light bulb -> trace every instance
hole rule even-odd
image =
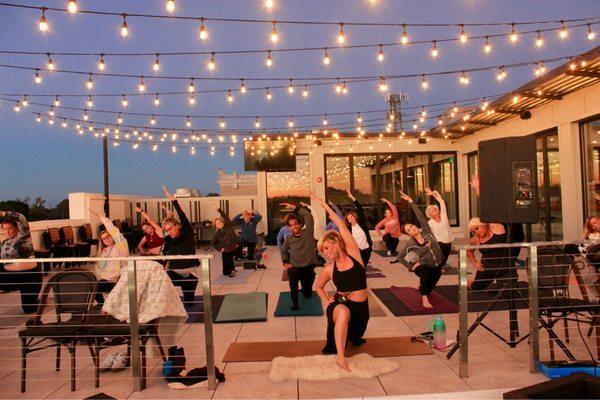
[[[123,93],[121,101],[121,105],[124,107],[127,107],[128,105],[128,101],[125,95]]]
[[[48,114],[51,116],[55,116],[55,111],[53,106],[52,106],[49,111]]]
[[[129,33],[128,28],[128,26],[126,20],[126,14],[122,14],[123,20],[120,32],[122,37],[127,37]]]
[[[192,78],[188,87],[188,92],[191,93],[195,92],[194,80]]]
[[[23,107],[27,107],[29,104],[28,100],[28,96],[26,94],[23,98],[22,102],[21,102],[23,106]]]
[[[293,116],[291,116],[288,122],[288,127],[293,128],[295,124],[293,118]]]
[[[266,88],[266,97],[268,101],[272,100],[272,94],[269,88]]]
[[[484,45],[484,52],[488,54],[491,53],[492,49],[491,42],[490,44],[489,38],[486,34]]]
[[[117,123],[120,124],[124,123],[123,122],[123,119],[121,115],[122,114],[119,114],[117,119]]]
[[[159,55],[157,52],[156,57],[156,58],[154,62],[152,67],[155,72],[158,72],[160,70],[160,66]]]
[[[307,85],[304,85],[303,93],[302,94],[304,98],[307,98],[309,95],[309,91]]]
[[[39,70],[36,70],[34,78],[35,83],[37,84],[41,84],[42,82],[42,78],[39,72]]]
[[[17,101],[16,102],[14,109],[15,112],[20,112],[21,110],[20,103],[21,102]]]
[[[191,93],[188,99],[189,105],[193,105],[192,106],[196,104],[196,100],[194,95],[195,94]]]
[[[403,27],[403,32],[400,40],[401,44],[405,45],[409,42],[409,38],[406,29],[406,24],[404,24]]]
[[[337,40],[338,44],[343,46],[346,40],[345,35],[343,28],[344,23],[340,23],[340,29],[338,33]]]
[[[92,74],[90,73],[86,82],[86,86],[88,90],[91,90],[93,87],[93,83]]]
[[[67,9],[69,13],[73,14],[77,13],[78,9],[76,0],[69,0],[67,5]]]
[[[379,51],[377,57],[377,58],[379,62],[383,62],[384,60],[384,54],[382,45],[379,46]]]
[[[270,10],[271,9],[274,7],[274,0],[265,0],[264,3],[265,7]]]
[[[159,106],[160,104],[160,99],[158,93],[156,93],[154,98],[153,101],[153,102],[155,106]]]
[[[505,70],[504,67],[500,67],[500,68],[497,74],[497,80],[499,81],[503,81],[507,75]]]
[[[220,120],[220,128],[222,129],[226,127],[226,123],[223,117],[221,117]]]
[[[232,90],[228,90],[227,95],[227,100],[230,104],[231,103],[234,101],[234,98],[231,91]]]
[[[588,29],[587,32],[587,39],[591,41],[595,39],[596,35],[596,34],[592,29],[591,24],[587,24]]]
[[[469,84],[470,80],[465,71],[463,71],[460,76],[459,80],[461,84],[465,85]]]
[[[328,121],[327,114],[325,114],[324,117],[323,121],[322,119],[322,124],[323,126],[327,126],[328,125]]]
[[[279,36],[276,27],[276,21],[272,21],[272,30],[270,35],[270,39],[272,43],[277,43],[279,40]]]
[[[155,125],[156,123],[156,118],[153,114],[150,121],[151,126],[152,125]]]
[[[422,76],[421,85],[422,89],[428,89],[429,87],[429,83],[425,76],[425,75]]]
[[[146,84],[145,86],[143,75],[141,78],[140,76],[140,82],[138,86],[139,93],[140,92],[145,92],[146,88]]]
[[[328,54],[327,48],[324,49],[323,64],[325,65],[329,65],[330,63],[330,58]]]
[[[559,35],[560,39],[566,39],[568,36],[568,29],[565,25],[563,21],[561,21],[562,28],[561,29],[559,32]]]
[[[46,8],[44,6],[42,9],[42,14],[39,20],[39,24],[38,25],[39,29],[41,32],[45,32],[48,31],[49,27],[45,14],[45,12]]]
[[[186,118],[186,122],[185,120],[186,126],[187,127],[189,127],[187,128],[191,127],[192,123],[189,116],[187,117]]]
[[[240,93],[242,94],[246,94],[247,90],[247,89],[245,85],[244,79],[241,79]]]
[[[338,77],[337,82],[335,86],[335,92],[339,94],[342,92],[342,85]]]
[[[438,50],[436,41],[433,41],[433,43],[431,51],[431,56],[434,58],[438,57],[439,53],[439,48]]]
[[[271,50],[269,50],[268,53],[268,55],[266,59],[266,65],[269,67],[271,67],[273,63],[272,57],[271,54]]]
[[[55,105],[53,106],[59,107],[61,103],[60,100],[59,96],[57,96],[59,95],[55,96],[55,99],[53,104]]]
[[[512,27],[510,35],[510,40],[512,43],[516,43],[518,40],[518,34],[515,27],[515,23],[511,24]]]
[[[68,125],[67,121],[63,119],[62,125],[61,123],[62,128],[67,128],[68,126]]]
[[[208,33],[206,28],[204,24],[204,18],[201,18],[201,24],[199,30],[199,36],[201,40],[206,41],[208,38]]]
[[[289,84],[288,88],[288,92],[289,94],[293,94],[295,90],[292,79],[291,78]]]
[[[88,97],[87,103],[86,103],[88,108],[92,108],[93,106],[93,100],[91,95],[89,96]]]
[[[101,71],[104,71],[106,67],[103,55],[101,55],[98,65],[98,69]]]
[[[468,39],[468,37],[464,29],[464,25],[462,24],[460,25],[461,29],[459,37],[461,43],[466,43]]]
[[[207,65],[208,69],[208,70],[212,71],[215,70],[216,66],[215,55],[215,53],[211,53],[211,56]]]
[[[173,0],[167,0],[166,3],[166,8],[167,12],[171,13],[175,11],[175,1]]]
[[[88,121],[89,117],[87,113],[87,110],[84,110],[83,120],[86,121]]]
[[[363,119],[360,113],[358,113],[357,116],[357,123],[360,124],[363,122]]]
[[[255,122],[254,126],[255,126],[256,129],[260,128],[261,124],[259,119],[257,115]]]
[[[388,86],[384,77],[380,77],[379,90],[382,92],[386,92],[388,90]]]
[[[349,91],[347,87],[346,82],[343,82],[342,85],[342,94],[346,95]]]
[[[538,30],[535,43],[538,48],[540,48],[544,45],[544,41],[542,37],[540,32]]]
[[[55,65],[52,59],[51,58],[50,54],[48,54],[47,69],[51,71],[54,71],[55,69]]]

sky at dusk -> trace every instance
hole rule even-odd
[[[290,115],[383,110],[387,105],[375,82],[349,83],[347,96],[337,95],[330,84],[311,88],[309,99],[302,98],[300,85],[291,97],[285,89],[272,89],[273,101],[266,101],[264,89],[239,94],[240,78],[245,78],[247,88],[275,86],[282,82],[254,82],[252,78],[285,78],[371,76],[405,74],[422,74],[514,63],[579,54],[599,44],[600,24],[593,26],[598,35],[593,43],[586,39],[586,27],[572,28],[566,40],[560,40],[556,32],[544,32],[544,47],[537,49],[534,35],[523,35],[515,46],[505,38],[492,39],[493,51],[488,55],[483,52],[483,40],[470,40],[463,46],[459,42],[439,43],[440,55],[435,61],[430,55],[431,44],[386,47],[384,62],[377,61],[377,48],[329,50],[331,65],[322,64],[323,50],[273,54],[273,67],[265,66],[266,54],[218,55],[216,71],[206,69],[207,55],[160,57],[160,73],[152,72],[153,56],[105,56],[106,73],[145,75],[148,96],[130,96],[128,109],[122,109],[119,97],[95,97],[89,120],[115,124],[116,115],[93,110],[191,115],[194,129],[219,129],[219,119],[194,117],[199,115],[230,116],[280,115],[285,117],[260,120],[264,128],[286,127]],[[198,39],[198,21],[127,18],[130,35],[125,39],[120,36],[121,17],[46,12],[50,30],[44,34],[37,29],[40,11],[0,7],[0,51],[67,52],[113,53],[118,52],[143,52],[148,53],[246,50],[336,46],[337,26],[277,25],[280,40],[275,46],[269,38],[272,27],[269,23],[256,24],[205,22],[210,38],[205,42]],[[373,0],[276,0],[274,10],[268,11],[261,0],[177,0],[175,15],[278,20],[314,20],[338,22],[451,23],[515,22],[600,17],[600,2],[596,0],[561,1],[485,0]],[[13,112],[14,102],[0,101],[0,200],[41,196],[54,205],[72,192],[103,192],[102,143],[86,132],[82,137],[75,132],[71,121],[68,130],[46,122],[36,123],[32,110],[46,115],[49,108],[31,105],[19,113]],[[134,151],[129,143],[109,148],[111,193],[159,196],[161,185],[198,188],[205,193],[217,190],[217,169],[243,171],[243,156],[239,143],[234,158],[221,146],[212,157],[204,144],[197,146],[196,156],[182,149],[173,155],[167,147],[153,153],[147,144]],[[140,79],[94,76],[94,89],[86,89],[87,76],[42,71],[42,85],[34,83],[34,72],[0,67],[0,97],[18,99],[7,94],[28,94],[31,101],[50,105],[52,98],[35,98],[36,94],[61,94],[61,106],[85,108],[86,98],[65,96],[69,94],[93,95],[135,93]],[[408,107],[495,95],[507,92],[534,78],[532,66],[509,70],[505,82],[498,83],[492,70],[469,74],[470,85],[459,85],[457,75],[430,77],[430,90],[422,91],[419,77],[388,81],[391,91],[409,93]],[[126,13],[167,14],[163,0],[127,1],[78,0],[79,9]],[[231,82],[195,80],[197,90],[234,90],[235,100],[230,104],[225,93],[198,93],[196,106],[190,107],[187,94],[161,96],[161,106],[152,105],[154,92],[186,92],[189,80],[152,80],[155,75],[237,78]],[[347,45],[399,42],[401,27],[348,27],[344,28]],[[58,69],[98,73],[96,56],[52,56]],[[458,37],[459,28],[414,28],[408,31],[411,40],[431,40]],[[0,54],[0,64],[45,68],[47,56]],[[472,27],[466,32],[471,36],[510,32],[510,27]],[[157,127],[185,128],[184,117],[157,117]],[[227,119],[227,130],[254,128],[254,119]],[[149,116],[123,115],[126,125],[149,126]],[[67,1],[16,1],[12,3],[65,8]],[[320,125],[322,116],[295,119],[297,125]],[[58,108],[56,115],[80,119],[82,111]],[[328,117],[330,124],[354,122],[356,115]],[[382,118],[383,112],[367,118]],[[561,63],[547,64],[548,69]],[[379,131],[383,125],[371,128]]]

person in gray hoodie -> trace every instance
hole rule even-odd
[[[300,281],[302,285],[302,293],[305,298],[310,298],[313,293],[313,285],[315,278],[315,267],[321,264],[317,257],[316,246],[314,238],[314,219],[306,203],[300,203],[299,207],[290,203],[279,204],[289,209],[295,207],[294,211],[286,216],[285,222],[292,234],[286,237],[280,250],[283,268],[287,270],[292,302],[292,310],[299,310],[298,295],[298,285]],[[301,217],[305,221],[302,225]]]
[[[411,238],[400,252],[396,261],[401,263],[420,278],[419,290],[422,296],[422,303],[424,308],[433,308],[429,300],[428,296],[435,287],[441,276],[441,263],[443,259],[443,253],[428,223],[427,219],[418,207],[410,197],[404,193],[400,192],[401,197],[408,202],[419,222],[421,229],[415,225],[407,223],[402,226],[402,231]]]

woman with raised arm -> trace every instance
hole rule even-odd
[[[366,218],[364,211],[358,200],[354,197],[350,191],[346,191],[347,195],[354,203],[356,211],[350,211],[345,214],[345,219],[354,239],[359,247],[362,261],[363,261],[363,266],[367,267],[372,253],[372,240],[370,236]]]
[[[443,268],[446,264],[452,248],[453,235],[452,234],[445,201],[437,191],[433,191],[429,188],[425,188],[425,192],[428,196],[432,196],[439,204],[439,206],[432,204],[426,207],[425,214],[429,219],[428,224],[432,231],[442,251],[443,257],[440,266]]]
[[[399,239],[401,234],[399,218],[397,209],[395,205],[383,197],[381,200],[388,206],[384,213],[384,217],[375,227],[376,231],[385,243],[388,257],[396,254],[396,249],[399,243]]]
[[[312,199],[321,205],[336,224],[340,231],[327,231],[318,243],[318,248],[325,256],[328,262],[324,269],[318,276],[316,284],[316,290],[326,310],[328,324],[326,346],[321,350],[326,354],[337,354],[336,362],[339,367],[346,370],[350,371],[345,356],[345,349],[349,341],[357,347],[365,342],[363,336],[366,330],[369,318],[366,270],[362,262],[360,250],[345,222],[322,200],[313,193]],[[325,286],[331,280],[336,288],[336,292],[332,297],[328,297],[325,291]]]
[[[422,296],[422,304],[424,308],[433,308],[428,297],[431,292],[435,287],[441,276],[441,263],[443,258],[442,251],[430,227],[426,218],[418,207],[410,197],[404,193],[400,192],[401,197],[408,202],[411,207],[421,226],[421,228],[409,223],[403,225],[402,231],[410,237],[408,242],[398,255],[397,261],[401,263],[416,274],[420,278],[419,290]]]
[[[211,241],[211,246],[222,254],[222,267],[223,275],[233,278],[236,274],[235,269],[234,258],[239,254],[239,239],[234,230],[231,222],[227,214],[221,209],[214,205],[220,216],[214,219],[213,224],[216,230]]]
[[[157,255],[161,254],[162,246],[164,242],[162,226],[161,227],[145,212],[140,208],[136,206],[136,212],[140,213],[145,220],[142,224],[142,228],[144,235],[138,244],[137,248],[141,255]]]

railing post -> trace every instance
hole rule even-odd
[[[133,391],[142,391],[142,383],[140,347],[137,296],[136,265],[136,260],[128,262],[127,268],[128,278],[129,309],[130,325],[130,346],[131,350],[130,363],[132,371],[133,382]]]
[[[208,386],[208,390],[215,390],[217,385],[215,371],[214,347],[213,330],[212,301],[211,295],[210,272],[210,259],[206,257],[201,258],[203,293],[204,319],[205,336],[206,358]]]
[[[461,249],[459,253],[460,262],[459,281],[459,343],[460,355],[459,374],[461,378],[468,378],[468,307],[467,284],[467,254],[465,249]]]
[[[531,266],[530,270],[529,289],[529,326],[530,348],[530,372],[535,373],[539,372],[538,361],[539,363],[539,326],[538,322],[539,316],[539,307],[538,274],[538,268],[537,245],[531,245],[530,250],[530,262]]]

